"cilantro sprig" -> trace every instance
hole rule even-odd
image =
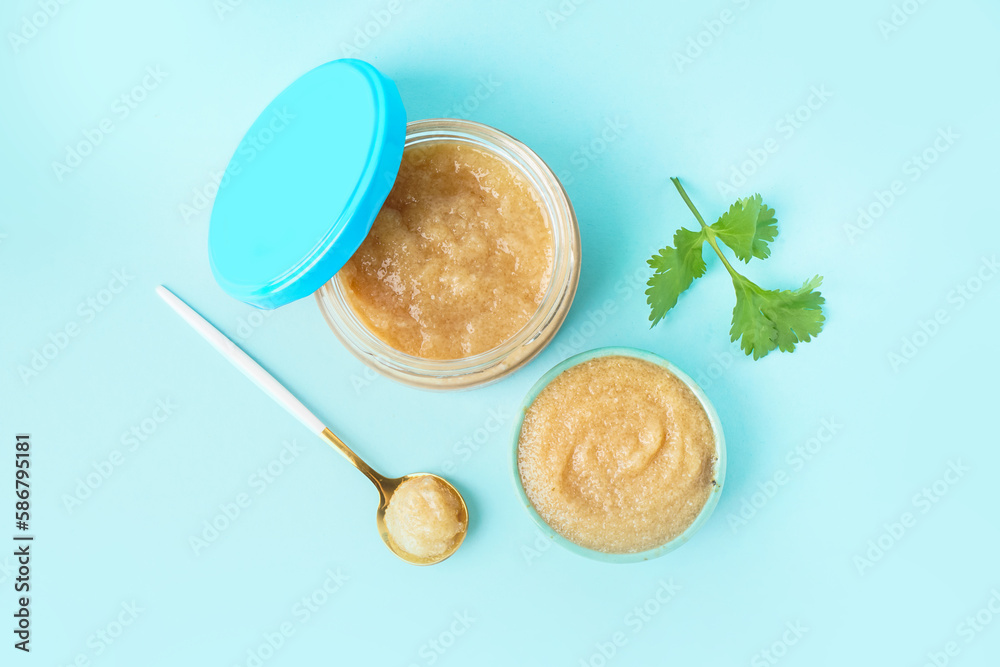
[[[700,224],[700,230],[677,229],[673,237],[673,245],[665,247],[647,261],[654,272],[648,282],[647,301],[651,308],[650,319],[653,327],[675,306],[681,294],[698,278],[705,274],[707,268],[702,253],[705,241],[713,249],[731,276],[736,295],[736,301],[730,333],[732,341],[740,340],[741,349],[756,360],[776,349],[786,352],[793,352],[796,344],[809,341],[821,332],[825,319],[822,308],[825,299],[817,289],[823,279],[817,275],[795,290],[765,290],[736,271],[720,249],[719,241],[728,246],[739,260],[748,263],[754,258],[764,260],[770,256],[770,244],[778,235],[776,213],[764,204],[759,194],[738,200],[713,225],[707,225],[677,178],[671,178],[677,190]]]

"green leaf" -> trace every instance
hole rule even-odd
[[[702,254],[702,247],[706,237],[703,231],[695,232],[682,228],[676,231],[673,239],[674,247],[667,246],[649,259],[648,263],[654,270],[654,275],[648,280],[647,301],[651,308],[650,319],[654,327],[676,303],[681,293],[685,291],[695,279],[703,275],[707,269]]]
[[[761,195],[756,194],[751,197],[738,200],[711,227],[718,239],[731,248],[739,259],[748,264],[753,256],[764,260],[771,254],[768,244],[777,237],[777,221],[774,217],[774,210],[763,204]]]
[[[770,248],[768,244],[773,241],[778,236],[777,221],[774,209],[768,208],[765,204],[761,203],[756,223],[756,227],[754,239],[751,250],[752,255],[760,259],[767,259],[770,255]],[[748,263],[749,259],[743,261]]]
[[[809,341],[821,332],[825,321],[822,309],[825,299],[817,289],[823,280],[818,275],[796,290],[764,290],[735,270],[721,250],[717,239],[732,249],[739,258],[748,263],[754,257],[765,259],[770,255],[770,244],[778,234],[774,210],[765,206],[759,194],[739,200],[713,225],[709,227],[685,191],[679,179],[675,177],[670,179],[702,229],[697,233],[682,228],[674,234],[674,247],[667,246],[647,262],[655,270],[648,282],[647,300],[651,308],[650,320],[656,325],[677,302],[679,297],[707,269],[702,256],[703,244],[707,241],[732,277],[737,299],[730,332],[732,341],[740,340],[741,347],[747,355],[759,359],[776,349],[787,352],[794,351],[796,344]]]
[[[817,290],[823,279],[818,275],[796,290],[765,290],[740,275],[733,281],[737,299],[733,314],[733,324],[730,332],[732,342],[741,339],[741,347],[748,356],[752,355],[755,360],[761,358],[776,348],[784,352],[793,352],[796,343],[809,341],[821,332],[825,319],[821,308],[826,299]]]

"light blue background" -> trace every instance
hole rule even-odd
[[[296,303],[246,329],[251,309],[225,296],[210,277],[206,254],[208,212],[181,213],[225,166],[244,131],[272,97],[305,70],[336,57],[388,2],[244,1],[222,16],[211,2],[70,2],[16,50],[8,38],[40,5],[18,0],[0,10],[0,197],[0,258],[3,378],[0,382],[0,539],[7,544],[14,433],[30,432],[34,442],[33,652],[21,656],[5,628],[2,664],[70,665],[81,655],[93,665],[241,665],[285,621],[296,630],[264,665],[669,664],[772,664],[759,653],[788,638],[786,622],[809,629],[779,660],[784,665],[925,664],[927,654],[957,644],[951,665],[994,666],[1000,653],[1000,615],[969,638],[960,626],[1000,591],[996,429],[1000,277],[995,276],[959,308],[955,294],[1000,247],[996,215],[1000,6],[986,0],[907,3],[915,13],[887,37],[878,26],[893,14],[893,2],[564,2],[565,21],[553,21],[559,2],[405,2],[359,53],[396,80],[411,119],[450,115],[480,89],[470,117],[507,131],[531,146],[563,176],[580,220],[585,257],[577,300],[555,343],[524,369],[494,386],[464,393],[423,393],[371,375],[337,342],[310,299]],[[554,548],[534,552],[537,533],[517,502],[508,473],[512,409],[539,375],[571,353],[609,344],[638,346],[661,354],[703,382],[726,427],[730,471],[717,513],[692,543],[659,560],[627,567],[592,562]],[[776,209],[781,231],[771,259],[745,271],[767,287],[793,287],[817,272],[825,276],[828,325],[812,344],[753,363],[727,339],[733,292],[717,260],[661,325],[650,331],[642,288],[646,258],[692,219],[667,179],[678,174],[706,217],[715,217],[734,200],[716,186],[771,137],[778,148],[737,193],[759,192]],[[152,292],[164,282],[242,344],[375,465],[389,474],[445,470],[466,495],[473,518],[469,538],[455,558],[421,570],[394,559],[374,532],[375,494],[369,483],[272,403],[191,332]],[[114,128],[75,171],[58,179],[51,164],[107,117]],[[253,501],[209,547],[196,555],[188,541],[242,492]],[[850,242],[845,226],[898,178],[906,190],[870,228]],[[907,511],[916,520],[873,567],[858,567],[857,558]],[[940,309],[947,320],[909,362],[894,369],[889,358]],[[80,331],[37,375],[22,379],[19,369],[72,322]],[[328,568],[349,578],[306,623],[292,608],[323,585]],[[124,461],[79,505],[68,510],[65,498],[117,449]],[[251,476],[277,458],[286,439],[304,449],[259,496]],[[905,169],[947,127],[959,136],[915,182]],[[952,460],[969,468],[927,512],[912,499],[946,473]],[[158,66],[167,75],[125,118],[114,102]],[[158,399],[178,406],[134,452],[121,436],[154,415]],[[806,103],[815,85],[833,94],[790,135],[778,123]],[[800,470],[786,456],[818,435],[826,418],[838,431]],[[95,317],[86,306],[122,269],[133,278]],[[133,600],[143,610],[109,647],[97,638]],[[14,602],[9,559],[0,561],[0,609],[9,622]],[[702,31],[703,52],[683,67],[674,61]],[[599,650],[620,631],[626,641],[608,661]],[[770,498],[752,495],[776,476],[787,481]],[[662,606],[654,596],[671,579],[681,590]],[[474,619],[460,636],[449,637],[455,613]],[[624,125],[594,157],[607,123]],[[736,518],[754,499],[760,507],[744,526]],[[640,623],[633,608],[656,609]]]

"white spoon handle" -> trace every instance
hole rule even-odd
[[[325,425],[279,382],[239,347],[173,293],[161,285],[156,288],[157,294],[210,344],[274,400],[314,433],[322,436],[325,429]]]

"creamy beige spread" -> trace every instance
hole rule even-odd
[[[460,500],[452,489],[435,477],[423,476],[404,481],[394,492],[386,509],[384,518],[387,531],[394,542],[406,552],[420,558],[432,558],[443,555],[453,548],[466,529],[466,521]]]
[[[472,146],[451,141],[416,144],[405,149],[396,181],[366,240],[338,274],[348,304],[369,330],[390,346],[407,354],[434,360],[460,359],[491,350],[513,337],[536,312],[549,283],[553,262],[553,235],[538,195],[526,177],[496,156]]]
[[[698,399],[680,379],[664,368],[650,362],[626,356],[598,357],[565,370],[543,389],[526,411],[518,446],[518,465],[525,494],[543,520],[564,537],[584,547],[609,553],[633,553],[657,547],[680,535],[697,517],[714,488],[716,448],[712,424]]]

